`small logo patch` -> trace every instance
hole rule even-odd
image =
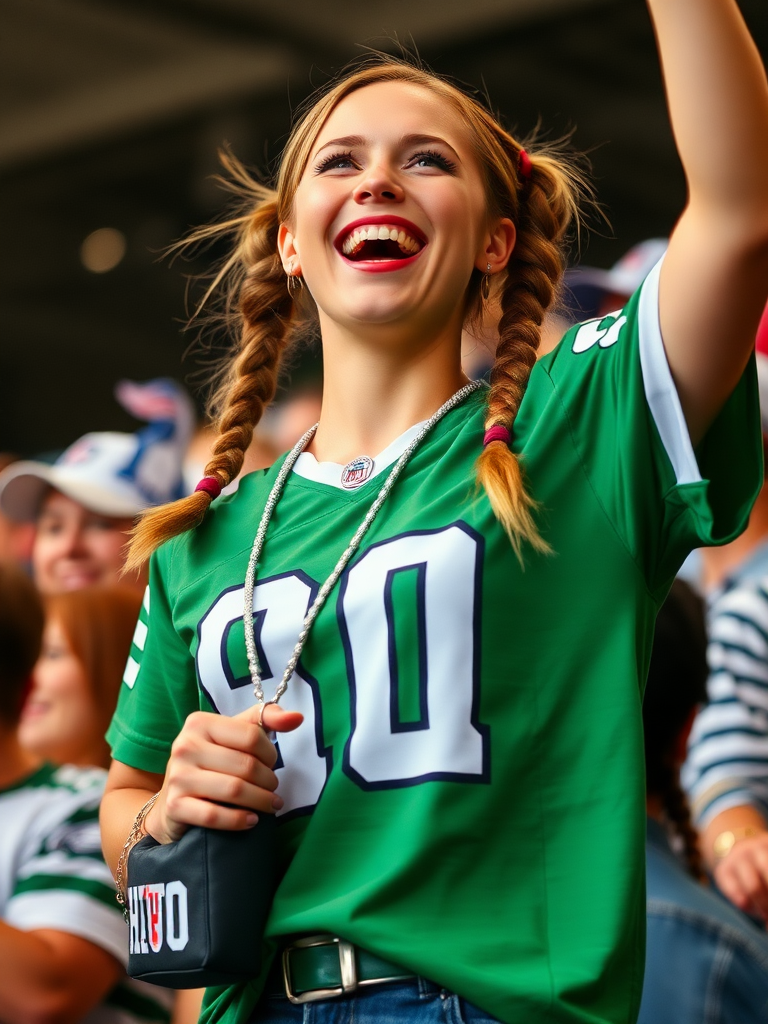
[[[358,487],[368,480],[373,471],[374,463],[372,459],[366,456],[360,456],[349,463],[344,467],[341,477],[341,484],[346,489],[354,489]]]

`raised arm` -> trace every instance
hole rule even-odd
[[[768,85],[761,60],[734,0],[647,0],[657,36],[673,131],[687,180],[688,202],[671,238],[660,281],[660,318],[664,344],[693,442],[699,441],[738,381],[749,356],[768,290]]]

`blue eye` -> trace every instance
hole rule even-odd
[[[437,167],[449,173],[453,173],[456,168],[456,164],[442,154],[434,151],[429,150],[416,153],[411,159],[410,166]]]
[[[354,165],[351,152],[343,152],[341,153],[333,153],[323,158],[315,167],[315,173],[320,174],[329,169],[346,169]]]

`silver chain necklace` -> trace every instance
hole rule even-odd
[[[265,505],[251,551],[245,580],[243,621],[249,669],[257,704],[277,703],[286,690],[289,681],[295,670],[311,628],[331,591],[357,549],[397,479],[412,455],[424,438],[446,413],[462,402],[469,394],[484,386],[480,380],[462,387],[427,421],[396,462],[381,489],[333,570],[320,589],[305,617],[297,642],[272,699],[265,702],[254,629],[248,625],[253,620],[253,604],[256,573],[270,520],[283,491],[285,483],[297,459],[316,432],[317,423],[303,435],[285,459]]]

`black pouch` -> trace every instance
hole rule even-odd
[[[127,905],[130,931],[128,975],[154,984],[179,989],[233,984],[259,975],[263,934],[275,890],[275,815],[263,814],[254,828],[239,832],[192,827],[175,843],[161,845],[148,835],[132,848],[127,862]]]

